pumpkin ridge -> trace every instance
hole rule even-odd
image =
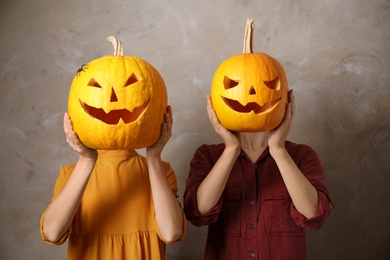
[[[271,78],[270,64],[268,61],[270,58],[267,54],[258,52],[260,53],[254,53],[248,54],[252,56],[254,60],[258,67],[262,69],[262,73],[264,76],[268,76],[266,77]],[[269,73],[266,75],[264,75],[265,73],[263,72],[267,71]],[[266,69],[266,70],[264,69],[265,67]]]

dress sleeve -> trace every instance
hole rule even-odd
[[[61,167],[60,170],[60,174],[57,179],[54,188],[53,195],[51,201],[53,201],[58,195],[62,190],[67,182],[70,176],[72,171],[73,171],[74,165],[73,166],[67,167]],[[69,235],[70,231],[70,227],[65,233],[63,237],[58,241],[56,242],[52,242],[48,240],[45,236],[43,232],[43,220],[44,220],[47,209],[46,207],[46,209],[42,215],[40,221],[40,233],[43,241],[46,243],[53,245],[60,245],[64,243],[67,239]]]
[[[208,212],[203,214],[199,212],[198,208],[197,197],[197,192],[198,188],[203,181],[211,170],[215,162],[214,163],[215,158],[213,158],[205,144],[197,149],[190,163],[190,172],[186,184],[186,189],[184,195],[184,211],[188,219],[193,225],[198,226],[203,226],[208,225],[217,221],[222,207],[223,199],[222,197],[214,207]]]
[[[320,159],[318,155],[313,149],[308,146],[303,146],[301,159],[297,162],[298,166],[302,172],[309,181],[315,188],[318,194],[318,211],[316,215],[308,219],[299,212],[295,207],[292,202],[290,210],[293,218],[297,225],[301,227],[307,227],[315,230],[319,230],[323,226],[330,215],[334,207],[331,201],[329,193],[326,186],[325,180],[325,176],[323,168]]]

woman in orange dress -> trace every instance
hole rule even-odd
[[[51,202],[41,217],[40,226],[41,235],[44,241],[50,244],[58,245],[63,244],[69,237],[67,259],[165,259],[165,244],[174,243],[183,239],[186,227],[186,220],[180,204],[177,199],[177,185],[175,175],[169,163],[161,161],[161,152],[171,136],[172,122],[172,111],[168,105],[167,111],[159,140],[151,146],[146,148],[146,157],[139,155],[135,150],[113,151],[98,151],[88,148],[82,144],[73,130],[71,121],[67,113],[64,117],[64,129],[68,144],[80,155],[77,163],[61,167]]]

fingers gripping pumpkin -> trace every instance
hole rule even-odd
[[[254,53],[253,48],[253,20],[248,18],[245,32],[243,53],[231,57],[224,61],[217,69],[212,80],[211,91],[211,96],[213,107],[221,124],[226,128],[232,131],[249,132],[261,131],[274,129],[280,124],[284,117],[288,100],[288,82],[284,70],[277,60],[264,53]]]
[[[137,57],[124,56],[122,43],[112,36],[107,39],[112,42],[115,48],[114,55],[103,56],[88,63],[80,68],[74,78],[70,89],[68,101],[68,111],[72,121],[74,130],[83,144],[91,148],[102,150],[125,150],[141,148],[152,145],[160,136],[161,124],[163,123],[167,105],[167,95],[165,83],[157,70],[147,62]]]

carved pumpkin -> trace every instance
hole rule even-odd
[[[72,121],[74,130],[83,144],[91,148],[102,150],[125,150],[141,148],[152,145],[160,136],[160,131],[167,105],[167,94],[165,84],[159,73],[152,65],[136,56],[124,56],[122,43],[112,36],[107,39],[112,42],[115,48],[115,54],[96,59],[81,67],[74,78],[70,89],[68,101],[68,111]]]
[[[284,70],[277,60],[266,54],[253,51],[253,20],[248,18],[245,32],[243,53],[233,56],[222,62],[215,72],[212,82],[211,89],[211,98],[213,107],[221,124],[226,128],[232,131],[247,132],[254,132],[274,129],[280,124],[284,117],[288,100],[288,82]]]

